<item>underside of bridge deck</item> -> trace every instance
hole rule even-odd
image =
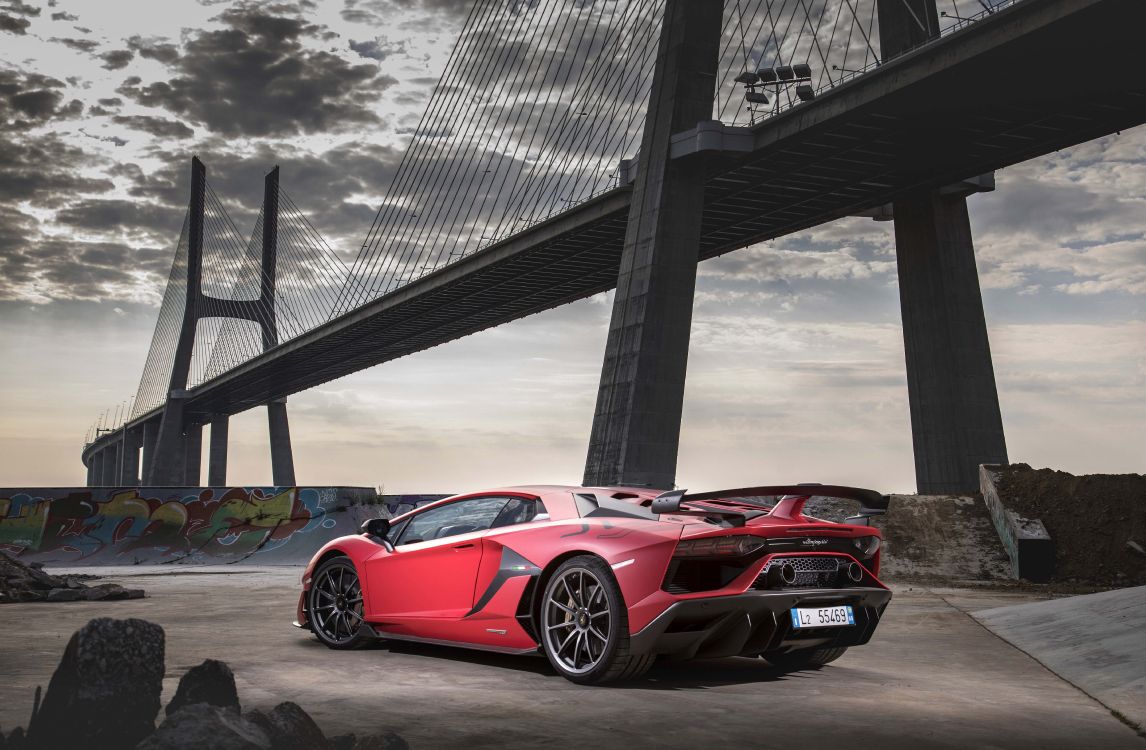
[[[1020,2],[897,58],[746,130],[753,144],[748,152],[701,151],[683,158],[700,160],[705,174],[705,198],[699,256],[702,260],[901,199],[1146,122],[1146,77],[1128,60],[1146,24],[1146,4],[1138,0],[1041,0]],[[189,391],[184,405],[188,421],[207,422],[215,415],[234,414],[357,371],[610,289],[616,284],[632,190],[622,187],[598,196],[525,231],[468,256],[289,341]],[[158,412],[149,412],[131,422],[132,428],[153,421]],[[84,458],[105,448],[106,437],[88,446]]]

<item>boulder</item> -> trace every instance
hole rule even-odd
[[[360,736],[356,737],[352,750],[409,750],[409,746],[403,738],[396,734],[391,732],[388,733]]]
[[[93,620],[73,634],[51,679],[46,693],[28,728],[27,743],[32,748],[81,747],[93,750],[109,750],[134,746],[154,731],[154,722],[160,706],[160,696],[164,671],[165,637],[162,627],[143,620],[99,618]]]
[[[136,746],[136,750],[272,750],[271,740],[263,729],[233,708],[216,706],[205,703],[195,703],[187,705],[168,716],[156,731]]]
[[[260,726],[270,737],[272,750],[327,750],[329,744],[323,733],[311,718],[303,709],[293,702],[282,702],[267,714],[256,710],[246,713],[246,718]]]
[[[221,707],[229,707],[239,711],[240,707],[234,676],[228,665],[220,661],[209,659],[187,671],[180,680],[175,694],[165,709],[166,716],[170,716],[187,705],[201,703]]]
[[[84,597],[83,592],[75,589],[65,588],[55,588],[48,591],[44,601],[51,602],[63,602],[76,601]]]
[[[83,594],[84,598],[91,601],[107,599],[126,599],[128,592],[121,585],[110,583],[106,583],[84,589]]]

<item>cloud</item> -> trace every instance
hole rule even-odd
[[[26,74],[9,70],[0,70],[0,122],[12,130],[26,130],[54,120],[78,117],[83,111],[83,103],[74,99],[65,103],[63,94],[59,89],[65,88],[65,84],[57,79],[33,73]]]
[[[402,43],[393,43],[380,37],[375,39],[358,42],[351,40],[349,44],[350,49],[362,57],[379,61],[383,61],[388,57],[396,53],[402,54],[406,53],[406,46]]]
[[[258,6],[246,4],[226,10],[218,17],[225,29],[195,32],[186,42],[181,56],[169,62],[172,78],[146,84],[125,82],[118,92],[146,106],[160,107],[224,136],[274,136],[343,131],[366,125],[376,126],[381,122],[373,107],[382,93],[397,81],[379,73],[376,65],[352,65],[332,52],[310,48],[306,43],[325,39],[327,31],[296,16],[279,15]]]
[[[27,19],[19,18],[0,13],[0,31],[4,31],[19,35],[25,35],[30,23]]]
[[[110,70],[116,70],[124,68],[131,62],[134,57],[134,53],[129,50],[111,50],[99,56],[104,61],[103,68]]]
[[[83,52],[90,52],[99,47],[99,43],[93,40],[78,39],[70,38],[62,38],[52,37],[49,41],[60,43],[72,49]]]
[[[112,118],[114,122],[135,130],[146,132],[157,137],[182,139],[192,137],[195,131],[180,122],[152,116],[134,115],[136,116],[116,116]]]
[[[179,57],[179,50],[177,46],[159,39],[145,39],[139,36],[133,36],[126,41],[129,48],[139,53],[141,58],[152,59],[167,65],[174,63]]]
[[[51,19],[54,21],[74,21],[78,20],[78,16],[65,12],[56,12],[51,14]]]
[[[30,17],[38,17],[41,13],[41,9],[35,6],[29,5],[18,0],[7,0],[4,4],[4,9],[17,14]]]

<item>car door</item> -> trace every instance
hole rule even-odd
[[[369,563],[368,577],[370,612],[367,619],[378,622],[397,622],[413,619],[441,619],[460,618],[472,607],[477,576],[482,556],[481,539],[510,499],[503,496],[483,496],[431,507],[410,517],[393,539],[394,551],[374,558]]]

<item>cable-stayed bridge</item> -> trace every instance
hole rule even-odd
[[[335,378],[615,287],[617,291],[585,476],[586,483],[673,484],[696,262],[851,214],[894,218],[919,491],[946,492],[977,486],[976,465],[1007,460],[966,209],[966,195],[990,188],[997,169],[1146,121],[1146,83],[1131,60],[1146,8],[1139,0],[1004,0],[476,0],[387,196],[353,264],[343,264],[278,183],[277,169],[267,176],[263,210],[247,240],[234,225],[197,159],[192,166],[191,199],[140,387],[130,407],[92,427],[83,454],[90,484],[199,484],[203,424],[212,425],[208,484],[226,483],[226,418],[255,406],[268,405],[275,484],[294,484],[285,397]]]

